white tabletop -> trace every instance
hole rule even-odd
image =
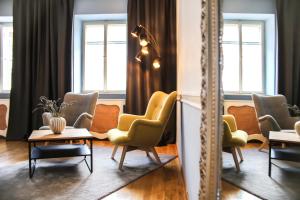
[[[300,143],[300,137],[296,132],[295,130],[284,130],[280,131],[270,131],[269,137],[269,141],[273,141],[289,143]]]

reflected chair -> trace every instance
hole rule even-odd
[[[237,171],[238,173],[240,170],[240,168],[238,159],[236,151],[237,151],[240,157],[242,163],[243,159],[242,153],[240,147],[246,146],[248,137],[247,133],[241,130],[237,130],[236,122],[234,116],[232,115],[223,115],[224,132],[223,139],[223,151],[230,153],[234,156],[233,157]]]
[[[120,171],[122,168],[126,153],[126,152],[137,149],[145,151],[147,156],[151,158],[149,152],[152,152],[154,156],[157,163],[162,164],[154,147],[159,143],[169,119],[172,112],[172,109],[176,101],[177,93],[175,91],[169,94],[160,91],[156,91],[151,97],[147,107],[145,115],[138,115],[124,114],[120,115],[118,125],[116,129],[109,130],[107,134],[109,139],[115,146],[113,150],[111,158],[113,159],[119,146],[123,146],[123,149],[119,165]]]
[[[291,117],[289,111],[287,101],[285,96],[281,95],[267,96],[255,94],[252,94],[252,97],[255,107],[260,129],[265,138],[265,142],[263,144],[260,148],[261,149],[268,144],[268,139],[270,130],[271,131],[280,131],[283,129],[294,129],[294,125],[298,120],[299,122],[300,118],[298,117]]]

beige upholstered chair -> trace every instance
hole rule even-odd
[[[259,126],[262,133],[265,137],[266,139],[264,143],[261,148],[263,148],[268,142],[269,131],[279,131],[282,129],[294,129],[294,125],[298,120],[299,122],[300,118],[298,117],[291,117],[288,109],[286,97],[282,95],[267,96],[255,94],[253,94],[252,97],[255,107],[257,115],[259,122]]]
[[[64,98],[64,102],[69,103],[73,104],[72,105],[66,108],[63,113],[63,117],[66,119],[66,123],[67,127],[65,128],[85,128],[89,130],[91,126],[92,119],[94,114],[96,103],[98,97],[98,93],[97,92],[85,94],[77,94],[69,92],[65,94]],[[51,114],[47,112],[46,112],[42,114],[43,122],[43,126],[39,129],[49,129],[49,121],[50,123]]]

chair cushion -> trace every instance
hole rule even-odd
[[[120,111],[119,107],[116,105],[111,105],[97,104],[96,107],[94,116],[90,130],[94,132],[101,133],[105,133],[111,129],[116,128],[118,124],[119,111]]]
[[[232,135],[231,146],[245,146],[247,144],[248,134],[244,131],[240,130],[236,130],[238,131],[232,132]]]
[[[114,144],[124,144],[128,142],[129,142],[128,133],[128,131],[121,131],[117,129],[112,129],[108,131],[107,135],[109,140]]]

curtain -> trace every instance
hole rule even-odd
[[[41,124],[41,113],[32,113],[32,111],[38,103],[39,97],[44,95],[52,99],[62,98],[66,92],[71,91],[71,82],[72,74],[71,61],[72,27],[74,0],[14,0],[13,5],[13,55],[12,84],[10,98],[10,103],[9,122],[7,136],[7,140],[14,140],[27,138],[33,129],[38,129]]]
[[[127,80],[126,103],[126,112],[134,114],[144,114],[149,100],[152,94],[156,91],[160,90],[168,93],[176,90],[176,0],[128,0],[128,53]],[[136,26],[140,24],[147,28],[156,39],[158,43],[161,56],[161,67],[155,70],[152,66],[153,57],[149,56],[140,63],[136,62],[135,57],[140,48],[138,40],[136,38],[132,38],[130,33]],[[175,110],[170,119],[164,135],[160,144],[175,143],[176,127],[176,117]]]
[[[277,8],[278,34],[278,93],[285,95],[289,104],[295,104],[300,106],[300,19],[300,11],[299,13],[300,5],[300,0],[277,0],[276,4]]]

